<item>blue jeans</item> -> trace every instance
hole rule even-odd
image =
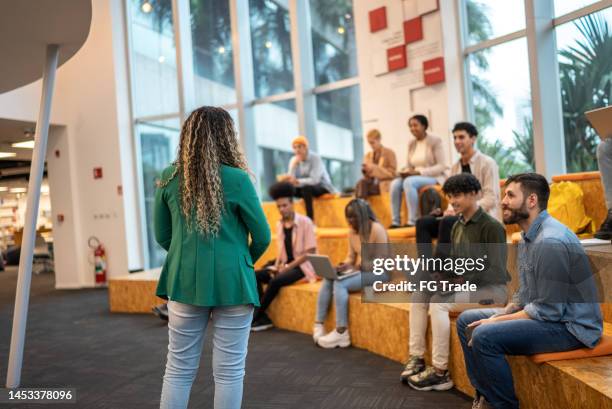
[[[530,355],[540,353],[566,351],[584,347],[566,328],[565,324],[560,322],[547,322],[529,319],[522,319],[481,325],[475,328],[472,334],[472,346],[468,348],[467,343],[466,327],[470,323],[490,316],[502,310],[499,309],[472,309],[464,312],[458,317],[456,325],[463,352],[468,376],[475,389],[496,409],[511,409],[519,408],[519,403],[515,394],[511,369],[504,355]]]
[[[400,177],[393,180],[390,187],[392,210],[392,223],[399,226],[401,222],[401,201],[402,191],[404,192],[406,201],[408,208],[408,224],[415,225],[419,211],[418,200],[418,190],[424,186],[437,183],[437,181],[434,177],[415,175],[417,176],[410,176],[403,179]]]
[[[322,283],[318,296],[316,316],[316,322],[323,322],[327,315],[332,296],[334,296],[336,312],[336,328],[348,327],[348,309],[349,293],[361,290],[363,287],[372,285],[376,281],[389,281],[388,274],[376,275],[372,273],[360,273],[342,280],[337,280],[323,279]]]
[[[187,408],[191,387],[198,370],[203,344],[204,334],[211,319],[213,327],[213,349],[212,366],[215,383],[214,409],[237,409],[241,407],[247,348],[253,311],[253,305],[244,305],[217,307],[202,307],[170,301],[168,305],[169,319],[169,342],[167,360],[162,389],[160,408],[164,409]]]

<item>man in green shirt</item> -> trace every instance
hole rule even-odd
[[[481,184],[474,175],[467,173],[451,176],[442,187],[459,219],[454,225],[451,232],[452,246],[450,258],[439,260],[446,275],[438,272],[427,278],[429,281],[438,280],[436,291],[422,291],[413,293],[411,297],[410,316],[410,359],[401,375],[401,380],[417,390],[448,390],[454,386],[448,371],[450,324],[449,312],[457,312],[485,305],[498,304],[503,305],[507,300],[506,282],[510,279],[506,269],[506,233],[504,227],[494,218],[485,212],[478,204],[482,191]],[[426,367],[424,360],[428,312],[431,318],[432,330],[432,367]],[[470,288],[453,291],[459,286]],[[452,263],[452,270],[447,269],[448,263]]]

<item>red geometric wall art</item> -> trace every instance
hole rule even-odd
[[[443,82],[445,81],[444,59],[442,56],[437,58],[433,59],[423,62],[423,69],[424,81],[425,85],[431,85]]]
[[[386,7],[380,7],[380,8],[372,10],[369,13],[370,32],[376,32],[387,28],[387,24]]]
[[[404,21],[403,25],[404,33],[404,38],[405,44],[409,44],[423,39],[423,34],[422,19],[420,16],[410,20]]]
[[[387,56],[388,70],[389,72],[398,70],[406,68],[408,65],[406,48],[403,44],[399,46],[387,49]]]

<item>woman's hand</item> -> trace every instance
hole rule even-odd
[[[340,264],[336,266],[336,271],[339,273],[345,272],[351,268],[351,264],[341,263]]]

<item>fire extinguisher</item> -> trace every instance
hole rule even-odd
[[[103,286],[106,284],[107,262],[106,254],[104,246],[100,242],[98,238],[94,236],[89,238],[88,243],[89,247],[93,250],[94,259],[95,281],[96,286]]]

